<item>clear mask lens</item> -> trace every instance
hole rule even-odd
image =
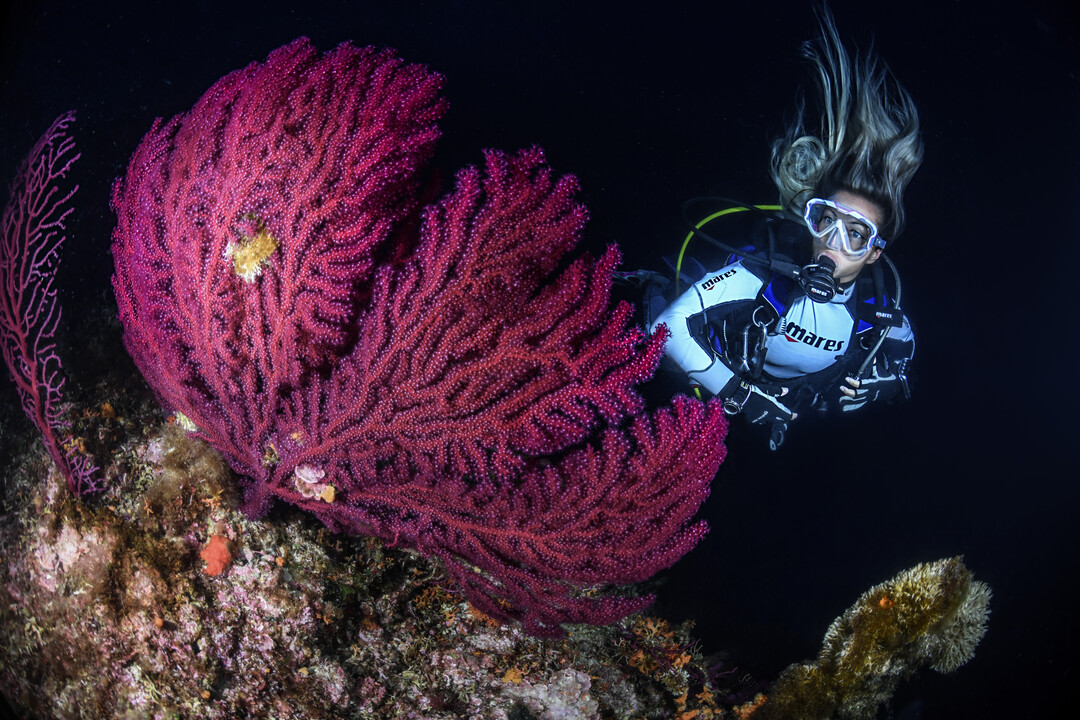
[[[808,202],[804,218],[809,229],[814,236],[825,239],[825,245],[831,249],[838,250],[851,257],[859,258],[867,254],[873,246],[884,247],[884,242],[879,238],[876,225],[862,214],[828,200],[814,198]]]

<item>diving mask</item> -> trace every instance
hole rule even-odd
[[[827,199],[815,198],[808,201],[804,216],[805,221],[811,233],[818,238],[825,238],[826,246],[841,251],[848,256],[857,259],[866,255],[872,247],[884,248],[886,243],[878,234],[878,227],[863,214]]]

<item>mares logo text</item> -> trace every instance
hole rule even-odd
[[[708,279],[702,284],[702,291],[708,291],[712,289],[718,284],[736,274],[736,270],[732,269]]]

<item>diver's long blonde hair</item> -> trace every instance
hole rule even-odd
[[[804,107],[801,99],[794,120],[787,127],[784,137],[774,142],[772,148],[771,175],[780,193],[781,205],[800,217],[807,200],[815,196],[828,196],[839,190],[847,190],[864,196],[881,206],[886,219],[878,230],[885,240],[892,240],[900,234],[904,226],[903,191],[922,162],[923,146],[920,135],[918,114],[912,98],[871,51],[852,60],[841,43],[834,19],[826,7],[818,13],[822,37],[803,46],[803,53],[816,67],[821,98],[820,128],[816,135],[806,130],[804,123]]]

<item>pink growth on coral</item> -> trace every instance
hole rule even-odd
[[[50,455],[63,474],[72,493],[80,495],[99,489],[95,468],[85,456],[79,454],[74,443],[66,444],[58,437],[62,408],[62,388],[65,381],[53,337],[61,315],[54,284],[68,216],[74,211],[69,202],[79,187],[62,194],[58,186],[80,155],[74,153],[74,140],[66,133],[74,118],[74,112],[59,116],[33,147],[16,174],[0,227],[0,349],[20,396],[23,409],[38,429]]]
[[[231,562],[233,557],[229,549],[226,538],[220,535],[214,535],[210,539],[207,545],[200,554],[200,557],[206,564],[204,571],[207,575],[214,576],[220,575]]]
[[[662,351],[663,334],[648,338],[630,324],[630,306],[610,304],[610,276],[619,256],[613,247],[597,260],[581,256],[556,273],[587,220],[572,176],[554,177],[537,148],[511,157],[489,151],[484,168],[463,170],[451,195],[424,210],[416,239],[417,172],[437,135],[439,77],[384,52],[344,45],[321,57],[303,38],[215,84],[190,112],[152,127],[115,190],[114,281],[128,350],[167,408],[184,413],[246,481],[248,508],[257,513],[276,497],[308,509],[334,529],[374,535],[441,557],[477,607],[499,619],[520,618],[534,634],[556,634],[562,622],[608,622],[645,605],[650,598],[593,597],[592,587],[642,580],[681,557],[706,531],[692,520],[723,457],[724,420],[720,409],[685,399],[649,418],[633,386],[652,376]]]

